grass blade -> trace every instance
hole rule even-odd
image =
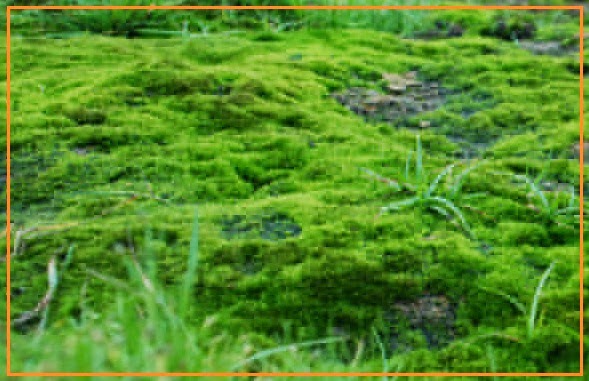
[[[484,197],[488,196],[486,195],[488,194],[481,192],[476,192],[478,193],[474,193],[462,196],[462,199],[466,199],[464,200],[470,199],[474,199]]]
[[[433,205],[428,207],[433,210],[443,216],[449,219],[452,217],[451,213],[450,213],[444,208],[440,206],[437,206]]]
[[[366,168],[361,167],[360,170],[374,178],[378,181],[379,181],[388,185],[396,190],[401,190],[401,187],[398,182],[397,182],[393,180],[382,176]]]
[[[345,341],[348,337],[333,337],[311,341],[304,342],[291,344],[280,346],[266,350],[261,351],[252,356],[247,358],[241,362],[231,368],[231,371],[235,371],[250,363],[254,361],[263,359],[271,356],[278,353],[289,351],[295,349],[309,347],[316,345],[322,344],[326,344]]]
[[[547,279],[554,267],[557,261],[553,261],[548,268],[543,274],[539,283],[536,289],[530,311],[530,314],[528,322],[528,337],[532,336],[535,327],[535,323],[538,305],[541,294],[542,289]]]
[[[514,297],[508,294],[498,290],[490,289],[486,287],[477,285],[478,288],[482,290],[493,294],[502,297],[508,301],[514,306],[524,315],[526,314],[526,310],[525,306],[521,303]]]
[[[401,201],[392,203],[386,206],[381,208],[381,213],[385,213],[389,211],[394,211],[399,210],[405,207],[411,206],[415,204],[419,201],[419,197],[413,197]]]
[[[570,213],[575,212],[579,212],[579,208],[574,206],[572,207],[568,207],[557,210],[555,214],[558,215],[567,215]]]
[[[42,313],[41,320],[38,326],[38,332],[42,332],[46,325],[50,304],[54,297],[59,283],[60,277],[57,267],[57,260],[55,255],[50,260],[47,266],[47,275],[48,289],[42,300],[38,302],[38,303],[34,309],[23,313],[17,318],[11,321],[13,325],[18,326],[26,323],[37,316]],[[65,272],[71,262],[75,246],[71,245],[68,250],[66,257],[60,267],[60,271]]]
[[[423,172],[423,161],[422,146],[421,142],[420,137],[418,134],[416,137],[417,144],[416,142],[416,179],[418,183],[420,183],[422,178]]]
[[[374,327],[373,328],[373,334],[381,352],[382,366],[382,372],[384,373],[388,373],[389,371],[386,353],[385,347],[380,336]],[[383,376],[383,381],[387,381],[388,377],[387,376]]]
[[[465,169],[457,176],[454,184],[452,188],[452,194],[453,198],[455,196],[461,191],[464,180],[468,174],[478,167],[483,163],[479,162],[469,166]]]
[[[496,362],[495,354],[492,346],[491,345],[487,345],[487,357],[489,358],[490,364],[490,369],[491,373],[497,373],[497,369]],[[497,376],[493,376],[493,380],[497,380]]]
[[[187,270],[184,276],[180,298],[180,311],[183,315],[187,310],[188,302],[190,298],[191,289],[196,278],[196,273],[198,265],[199,243],[199,224],[198,207],[195,211],[189,251],[188,263]]]
[[[571,197],[568,204],[568,207],[571,208],[575,206],[576,195],[575,194],[575,187],[573,186],[571,186]]]
[[[429,200],[436,202],[441,204],[451,211],[459,220],[464,231],[472,238],[474,238],[474,235],[471,230],[463,214],[458,207],[457,207],[450,201],[444,198],[438,197],[430,197]]]
[[[543,206],[545,210],[549,210],[550,209],[550,205],[544,194],[538,187],[536,183],[530,180],[527,176],[519,175],[515,175],[516,179],[522,180],[527,184],[535,195],[540,199]]]
[[[406,162],[405,165],[405,181],[408,182],[410,178],[409,172],[410,173],[411,158],[413,154],[413,152],[409,152],[409,153],[407,156]]]
[[[425,197],[430,197],[435,191],[441,180],[446,176],[450,174],[452,170],[456,165],[456,163],[448,165],[444,170],[442,170],[430,185],[424,196]]]
[[[75,248],[75,245],[71,245],[68,250],[67,254],[62,264],[62,272],[66,270],[69,266],[73,257],[73,253]]]

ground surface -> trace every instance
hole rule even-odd
[[[489,371],[488,346],[493,345],[498,372],[577,371],[579,366],[579,239],[578,216],[579,158],[579,59],[575,49],[554,47],[548,53],[533,45],[448,31],[444,38],[402,38],[383,32],[350,29],[329,31],[253,32],[208,35],[201,38],[153,40],[92,36],[63,39],[14,39],[12,45],[11,196],[13,243],[11,286],[13,319],[33,309],[47,290],[46,266],[52,256],[62,257],[75,245],[72,263],[61,281],[52,316],[56,325],[80,314],[80,300],[98,310],[112,301],[118,289],[94,275],[125,278],[124,257],[135,256],[141,264],[155,257],[161,282],[172,285],[185,269],[196,207],[199,214],[199,261],[197,286],[191,300],[199,306],[192,323],[208,321],[236,334],[256,332],[260,350],[288,327],[300,327],[301,338],[347,334],[359,343],[378,331],[388,353],[405,358],[408,371]],[[534,331],[529,333],[530,310],[542,276],[549,274],[541,291]],[[381,213],[381,208],[395,202],[399,209]],[[436,181],[436,177],[452,164],[452,172]]]

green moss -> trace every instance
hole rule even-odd
[[[63,112],[66,116],[74,121],[79,125],[90,124],[99,125],[104,123],[107,119],[107,115],[102,111],[98,109],[93,109],[85,107],[77,107],[66,107]]]
[[[236,334],[256,331],[265,336],[279,335],[285,323],[304,328],[307,338],[336,326],[356,339],[371,336],[370,326],[386,324],[386,315],[394,303],[415,301],[425,293],[444,296],[458,304],[457,329],[459,339],[438,351],[427,350],[427,338],[408,332],[411,351],[392,355],[406,360],[405,370],[489,371],[485,339],[476,338],[491,331],[518,337],[517,343],[488,339],[496,349],[498,370],[524,371],[567,369],[574,365],[579,317],[575,306],[578,289],[578,228],[566,229],[545,219],[529,207],[528,191],[500,172],[539,174],[545,168],[546,179],[578,185],[579,164],[570,157],[578,137],[577,113],[578,73],[574,59],[532,56],[515,45],[492,38],[475,38],[481,21],[493,27],[497,21],[481,12],[450,12],[438,18],[458,22],[466,28],[466,38],[432,41],[404,41],[391,34],[358,30],[248,33],[183,40],[132,40],[82,37],[61,41],[13,40],[13,106],[11,143],[12,217],[18,227],[51,226],[55,229],[27,235],[21,254],[11,262],[13,285],[25,291],[13,300],[13,316],[34,307],[46,290],[46,262],[76,243],[75,257],[55,299],[54,322],[79,314],[82,288],[86,291],[85,301],[100,310],[111,301],[117,289],[98,279],[90,270],[126,280],[122,257],[151,251],[159,267],[158,276],[166,285],[175,284],[186,266],[193,203],[199,203],[200,222],[199,271],[193,303],[198,306],[194,324],[215,313],[221,325]],[[479,198],[465,199],[464,212],[478,239],[468,240],[446,218],[416,211],[376,216],[384,200],[399,200],[410,195],[376,181],[366,181],[358,167],[372,168],[399,182],[404,178],[407,158],[413,168],[415,133],[422,137],[425,168],[438,169],[465,157],[469,147],[487,159],[463,182],[463,197],[481,193]],[[440,82],[447,91],[444,107],[395,125],[369,123],[337,103],[330,95],[351,86],[379,89],[383,73],[403,74],[416,69],[423,80]],[[259,234],[228,239],[223,234],[223,216],[255,215],[268,208],[285,214],[301,228],[301,234],[280,240],[264,240]],[[560,261],[543,293],[537,335],[526,341],[525,316],[502,294],[511,295],[528,308],[541,273],[555,258]],[[523,30],[524,18],[509,20],[510,35]],[[123,62],[106,59],[104,53],[126,55]]]
[[[500,241],[502,244],[509,245],[526,245],[539,246],[541,247],[547,245],[549,241],[547,232],[545,228],[537,224],[514,222],[500,222],[497,227],[499,231],[503,232]]]
[[[500,15],[496,18],[494,23],[482,29],[482,34],[497,37],[506,40],[529,39],[533,37],[536,31],[536,27],[532,15],[528,13],[513,13],[504,12],[507,17]]]
[[[412,246],[411,244],[415,245],[415,240],[405,240],[391,243],[382,248],[381,256],[386,270],[396,273],[401,272],[409,272],[407,273],[421,272],[424,267],[432,261],[431,253],[424,250],[418,247]]]

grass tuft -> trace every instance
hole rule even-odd
[[[580,216],[580,201],[576,194],[574,186],[570,185],[566,203],[564,207],[564,202],[560,196],[560,192],[555,192],[556,194],[550,197],[547,195],[547,191],[542,190],[541,185],[543,178],[542,173],[533,179],[525,175],[521,175],[517,174],[513,175],[501,172],[494,172],[494,174],[512,176],[519,184],[523,183],[529,190],[528,198],[530,202],[527,207],[537,213],[545,222],[569,228],[573,228],[578,223]]]
[[[402,183],[382,176],[370,170],[363,168],[361,170],[377,180],[386,184],[398,191],[405,190],[412,195],[401,200],[395,201],[381,208],[380,214],[398,211],[413,207],[432,211],[446,218],[453,219],[469,238],[476,239],[462,210],[457,204],[463,196],[463,186],[466,176],[482,163],[478,162],[469,165],[453,179],[451,175],[454,168],[463,163],[454,163],[447,166],[430,182],[428,174],[424,168],[423,161],[423,150],[419,134],[416,138],[416,148],[414,152],[410,152],[407,157],[405,171],[405,178]],[[411,161],[415,156],[415,169],[411,172]],[[413,171],[414,175],[410,175]]]

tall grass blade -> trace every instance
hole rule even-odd
[[[532,336],[535,326],[536,317],[538,305],[542,290],[547,279],[554,267],[557,261],[553,261],[548,268],[543,274],[541,279],[536,289],[531,307],[530,314],[528,322],[528,337]]]
[[[571,207],[568,207],[557,210],[555,214],[558,215],[567,215],[570,213],[579,211],[579,208],[575,206]]]
[[[309,347],[321,344],[328,344],[337,342],[341,342],[347,340],[347,337],[331,337],[317,340],[291,344],[280,346],[266,350],[261,351],[252,356],[247,358],[231,368],[231,371],[235,371],[252,362],[266,358],[267,358],[275,354],[301,348]]]
[[[416,137],[416,179],[418,183],[420,183],[422,179],[423,171],[423,162],[422,145],[419,134]]]
[[[62,264],[61,269],[62,272],[66,270],[69,266],[72,260],[75,247],[75,245],[71,245],[69,248],[65,258]]]
[[[388,363],[387,358],[385,347],[380,336],[374,327],[373,328],[373,334],[378,345],[381,353],[382,365],[382,372],[384,373],[388,373],[389,371]],[[383,376],[383,381],[387,381],[388,377],[387,376]]]
[[[60,275],[57,270],[54,261],[52,267],[50,261],[50,265],[48,269],[49,283],[49,287],[55,292],[59,283]],[[75,245],[71,245],[69,248],[65,258],[63,262],[60,267],[60,272],[65,272],[69,266],[73,257]],[[48,318],[50,307],[49,302],[44,310],[42,317],[37,330],[38,332],[42,332],[45,329]]]
[[[184,276],[181,293],[180,313],[184,314],[187,310],[188,302],[189,302],[191,290],[196,277],[196,273],[198,265],[199,243],[199,224],[198,207],[195,211],[193,226],[189,251],[188,263],[187,270]]]
[[[494,351],[492,346],[491,345],[487,345],[487,356],[489,359],[490,363],[490,367],[491,373],[497,373],[496,359]],[[493,376],[493,380],[497,380],[497,376]]]
[[[142,282],[147,289],[153,291],[153,282],[156,278],[157,274],[157,265],[156,254],[153,249],[153,232],[149,226],[145,231],[144,237],[143,254],[139,259],[134,252],[131,258],[134,262],[137,272],[141,277]],[[146,269],[144,274],[143,267]]]
[[[410,170],[411,160],[413,153],[414,152],[410,152],[407,156],[406,162],[405,165],[405,181],[408,182],[409,182],[410,178]]]

